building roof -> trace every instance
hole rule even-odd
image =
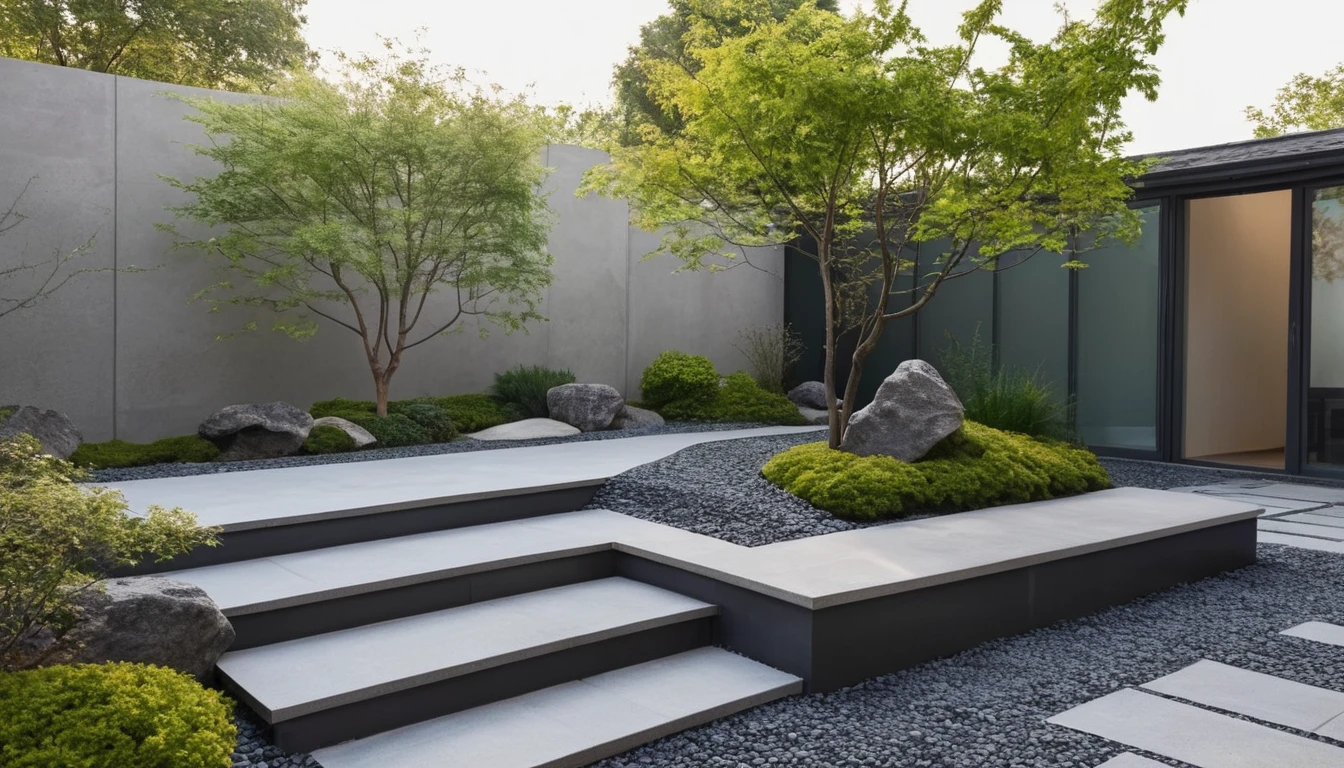
[[[1135,159],[1154,158],[1159,160],[1156,166],[1135,183],[1135,187],[1144,188],[1176,184],[1233,180],[1320,168],[1337,168],[1344,172],[1344,128],[1330,130],[1295,133],[1273,138],[1252,140],[1142,155]]]

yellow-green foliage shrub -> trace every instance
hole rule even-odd
[[[664,418],[675,421],[700,421],[730,423],[753,423],[779,425],[804,425],[808,422],[801,414],[796,405],[783,395],[767,391],[758,384],[753,377],[743,372],[738,372],[727,377],[721,387],[717,387],[714,396],[707,400],[678,400],[663,406],[658,410]]]
[[[707,404],[715,398],[719,387],[719,377],[711,361],[707,357],[691,355],[673,350],[662,352],[644,371],[640,383],[644,403],[655,410],[670,403],[677,402],[692,406],[699,404]]]
[[[207,690],[190,677],[169,669],[130,663],[60,666],[0,674],[0,765],[16,768],[230,768],[237,737],[229,702],[219,692]]]
[[[829,448],[825,442],[806,444],[782,452],[767,462],[762,471],[766,479],[815,506],[846,519],[867,520],[902,517],[915,514],[947,513],[1079,494],[1111,487],[1108,475],[1091,452],[1065,443],[1037,440],[1022,434],[1003,432],[967,420],[962,429],[919,462],[907,463],[885,456],[861,456]]]

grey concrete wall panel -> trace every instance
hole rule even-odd
[[[0,269],[52,259],[54,252],[70,252],[94,237],[93,246],[70,269],[110,269],[114,264],[115,221],[114,157],[116,97],[113,78],[92,73],[0,58],[0,211],[5,210],[31,179],[19,209],[28,219],[0,237]],[[106,439],[113,434],[113,340],[114,292],[118,277],[109,271],[76,276],[48,301],[0,318],[0,404],[26,404],[65,411],[89,439]],[[0,295],[17,296],[41,283],[30,273],[0,282]]]

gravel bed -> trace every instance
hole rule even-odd
[[[258,720],[246,709],[245,705],[238,704],[235,721],[238,731],[238,745],[231,757],[233,768],[321,768],[320,764],[310,755],[304,754],[287,755],[268,741],[264,724]]]
[[[163,464],[133,468],[97,470],[90,472],[90,482],[104,483],[256,470],[356,462],[557,444],[561,443],[616,439],[649,435],[720,431],[761,427],[761,424],[724,424],[670,423],[662,426],[586,433],[570,437],[506,441],[480,441],[464,438],[449,443],[363,450],[340,454],[314,455],[300,455],[273,459],[229,462]]]
[[[979,646],[972,650],[833,693],[803,696],[777,702],[665,739],[597,764],[602,768],[705,766],[966,767],[1025,766],[1090,768],[1125,750],[1102,739],[1042,722],[1047,718],[1125,686],[1136,686],[1205,658],[1316,686],[1344,691],[1344,656],[1336,647],[1278,635],[1283,630],[1310,619],[1344,624],[1344,559],[1337,555],[1262,544],[1259,563],[1227,575],[1176,588],[1096,615]]]

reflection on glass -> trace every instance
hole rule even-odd
[[[1313,464],[1344,465],[1344,186],[1316,190],[1312,202],[1311,258],[1312,292],[1311,297],[1310,378],[1308,391],[1307,460]]]

